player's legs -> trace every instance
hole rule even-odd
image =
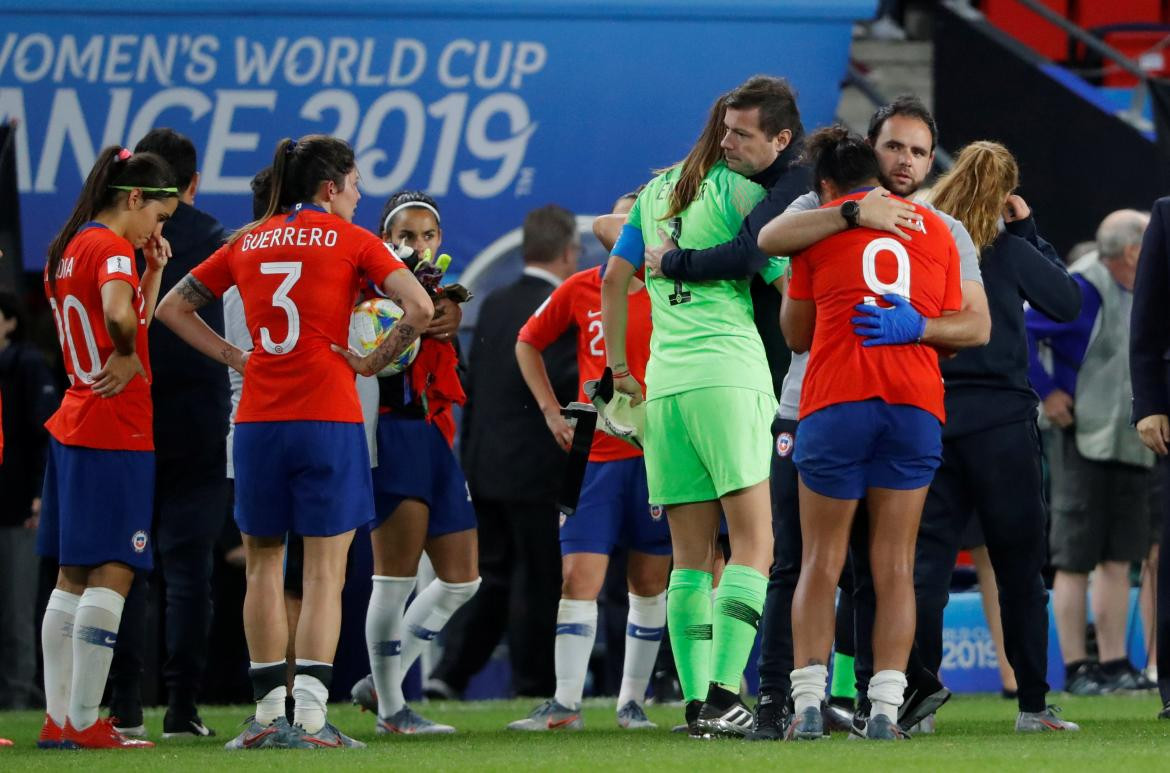
[[[244,628],[251,662],[249,672],[253,686],[254,698],[257,702],[255,717],[258,724],[266,726],[285,714],[286,680],[286,657],[289,635],[284,598],[283,576],[285,555],[285,545],[283,537],[256,537],[243,533],[242,537],[245,554],[246,589],[243,608]]]
[[[586,552],[564,553],[562,560],[562,592],[558,609],[554,664],[557,684],[554,699],[560,706],[579,711],[590,657],[595,642],[597,622],[597,598],[604,582],[609,560],[608,553]]]
[[[435,573],[435,579],[418,593],[405,613],[402,666],[404,676],[427,646],[439,635],[456,611],[473,597],[481,584],[478,565],[478,543],[475,529],[471,528],[427,538],[425,549]]]
[[[712,637],[712,590],[716,540],[721,512],[717,501],[672,505],[668,512],[674,563],[670,578],[667,599],[667,614],[672,646],[684,699],[687,703],[705,700],[710,680]]]
[[[621,715],[629,712],[628,706],[631,701],[639,707],[643,704],[665,629],[667,615],[665,594],[670,570],[671,558],[669,554],[658,554],[632,549],[628,553],[627,574],[629,600],[622,679],[617,704],[620,723],[625,721],[627,727],[651,726],[641,724]]]

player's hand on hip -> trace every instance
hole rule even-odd
[[[868,192],[859,202],[859,212],[858,223],[863,227],[889,232],[907,241],[911,240],[910,231],[922,231],[922,218],[913,205],[908,202],[892,197],[888,189],[877,187]]]
[[[571,447],[574,434],[574,429],[560,413],[560,406],[555,406],[543,412],[546,423],[555,440],[562,449],[567,450]]]
[[[96,374],[95,379],[91,387],[94,393],[104,398],[112,397],[120,393],[136,375],[141,375],[145,380],[146,376],[145,370],[136,353],[126,355],[115,352],[109,358],[102,369]]]
[[[451,340],[458,331],[462,316],[462,312],[459,304],[448,298],[441,297],[434,302],[434,316],[424,332],[425,335],[443,340]]]
[[[614,378],[614,388],[616,392],[620,392],[629,396],[631,400],[631,405],[636,405],[642,402],[644,398],[641,386],[635,378],[628,374],[623,376]]]
[[[644,263],[646,275],[656,277],[664,277],[661,268],[662,257],[669,251],[678,249],[678,246],[663,229],[659,228],[657,233],[662,242],[660,246],[646,248],[644,255]]]
[[[916,343],[920,341],[925,331],[926,320],[912,305],[908,300],[897,294],[886,294],[881,297],[892,306],[885,308],[871,304],[858,304],[854,308],[859,315],[851,319],[855,334],[864,337],[863,346],[892,345]]]
[[[229,362],[229,366],[236,370],[239,374],[243,375],[248,361],[252,355],[252,351],[248,350],[249,351],[242,351]]]
[[[1003,214],[1004,221],[1008,223],[1027,219],[1031,213],[1030,208],[1024,199],[1020,196],[1016,194],[1011,194],[1006,199]]]
[[[1170,417],[1164,414],[1154,414],[1143,418],[1137,422],[1136,427],[1142,442],[1145,446],[1159,455],[1166,456],[1170,445]]]
[[[349,365],[358,375],[367,376],[371,376],[375,374],[376,370],[367,356],[363,356],[354,349],[347,349],[340,347],[335,344],[330,345],[331,350],[343,357]]]
[[[1066,428],[1074,425],[1074,417],[1073,413],[1074,401],[1071,395],[1061,389],[1054,389],[1043,401],[1043,408],[1045,416],[1057,427]]]

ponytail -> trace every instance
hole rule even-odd
[[[153,153],[133,153],[117,145],[111,145],[101,151],[84,184],[70,216],[65,225],[52,241],[49,247],[46,274],[51,288],[55,288],[56,274],[68,243],[73,239],[84,224],[116,204],[119,197],[128,195],[129,190],[139,188],[144,199],[162,199],[179,196],[173,172],[165,160]]]

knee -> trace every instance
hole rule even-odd
[[[636,569],[631,565],[628,577],[628,591],[636,596],[649,597],[657,596],[665,591],[668,583],[668,570],[664,567],[663,569],[644,567]]]
[[[594,573],[576,566],[569,565],[564,567],[562,571],[563,575],[561,593],[562,598],[577,600],[597,600],[604,577],[596,577]]]

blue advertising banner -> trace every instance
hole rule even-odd
[[[519,225],[526,210],[553,201],[581,213],[607,211],[613,200],[687,152],[716,96],[758,71],[787,76],[798,90],[806,127],[832,121],[846,64],[852,20],[872,16],[876,0],[610,3],[440,0],[420,5],[349,1],[329,3],[203,0],[164,6],[112,0],[101,4],[53,0],[32,4],[0,0],[0,121],[15,121],[25,268],[40,270],[49,240],[66,218],[100,147],[114,143],[131,147],[150,127],[169,126],[191,137],[200,153],[201,184],[197,204],[232,228],[250,219],[250,178],[267,164],[280,138],[320,132],[344,138],[356,149],[364,196],[355,221],[373,229],[387,195],[404,188],[423,189],[439,199],[448,250],[458,271],[495,238]]]

